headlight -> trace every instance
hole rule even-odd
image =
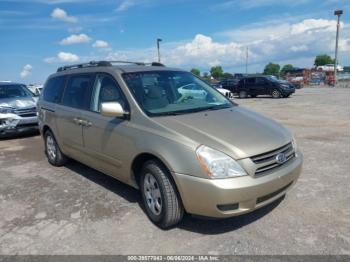
[[[197,157],[202,168],[205,173],[211,178],[226,178],[239,177],[247,175],[247,174],[239,164],[235,160],[223,153],[203,145],[196,150]]]
[[[14,112],[14,108],[10,107],[8,107],[0,106],[0,113],[4,114],[13,113]]]

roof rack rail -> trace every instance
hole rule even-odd
[[[66,70],[82,68],[90,67],[107,66],[112,66],[112,64],[132,64],[142,66],[150,65],[151,66],[162,66],[164,67],[165,65],[158,62],[153,62],[149,63],[141,62],[121,61],[91,61],[87,63],[76,64],[65,66],[59,67],[57,70],[57,72],[61,72]]]
[[[112,66],[112,64],[107,61],[91,61],[87,63],[76,64],[60,67],[57,70],[57,72],[59,72],[71,69],[82,68],[88,67],[105,66]]]

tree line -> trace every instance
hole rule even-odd
[[[233,78],[233,74],[224,71],[222,67],[218,65],[219,66],[213,66],[210,70],[210,75],[208,72],[204,72],[201,76],[201,74],[200,70],[196,68],[192,68],[191,71],[193,74],[204,78],[204,79],[208,79],[212,77],[216,79]],[[265,66],[263,71],[262,74],[267,75],[273,75],[277,77],[283,76],[289,71],[296,67],[291,64],[287,64],[282,67],[279,64],[270,62]],[[316,55],[314,62],[315,67],[329,64],[334,64],[335,60],[328,55],[326,54]]]

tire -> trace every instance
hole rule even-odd
[[[256,98],[258,96],[256,95],[250,95],[251,98]]]
[[[165,229],[175,225],[181,221],[184,213],[184,209],[182,203],[175,186],[170,177],[170,175],[166,168],[157,161],[151,160],[145,163],[142,169],[140,185],[143,202],[147,215],[152,222],[161,228]]]
[[[271,94],[273,98],[280,98],[281,96],[281,94],[279,90],[277,89],[273,89],[272,93]]]
[[[239,92],[239,98],[244,99],[242,98],[247,98],[247,92],[243,90]]]
[[[45,153],[50,164],[57,167],[65,165],[68,160],[68,159],[61,151],[52,132],[50,130],[46,131],[44,135],[45,149]]]

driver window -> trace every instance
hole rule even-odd
[[[106,74],[100,74],[98,75],[97,75],[94,87],[94,94],[93,99],[92,106],[91,110],[95,112],[100,112],[101,104],[107,102],[116,102],[120,103],[125,110],[126,102],[125,98],[119,86],[115,80],[114,79],[114,78]]]

